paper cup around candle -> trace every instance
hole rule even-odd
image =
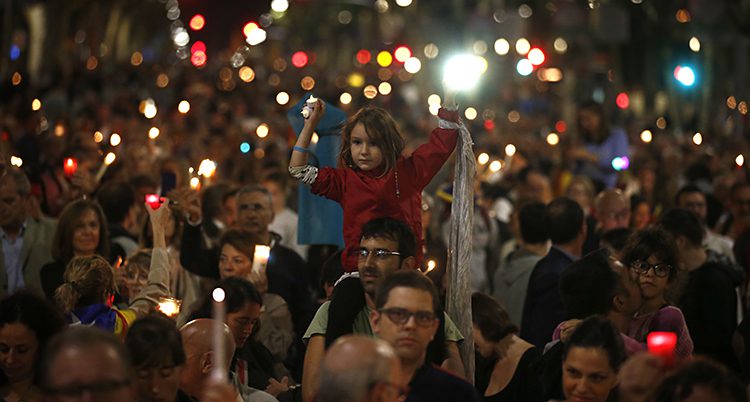
[[[74,175],[76,171],[78,166],[78,162],[76,158],[72,158],[70,157],[64,159],[64,165],[63,163],[64,172],[65,176],[69,178],[73,176]]]
[[[673,367],[675,360],[675,352],[677,337],[675,333],[671,332],[651,332],[647,338],[648,349],[650,353],[661,358],[665,367]]]
[[[171,297],[160,297],[158,307],[159,311],[171,318],[175,317],[179,314],[181,306],[182,301],[178,299]]]

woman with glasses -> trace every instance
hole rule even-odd
[[[682,311],[670,303],[669,296],[673,289],[678,272],[677,267],[677,247],[671,235],[662,229],[652,228],[635,233],[631,238],[623,251],[623,263],[636,275],[643,299],[643,304],[631,322],[628,335],[638,341],[644,343],[650,332],[659,331],[674,332],[677,336],[677,342],[675,350],[676,357],[685,358],[691,356],[693,351],[693,342],[688,331]]]

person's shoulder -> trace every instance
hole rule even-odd
[[[421,374],[418,382],[412,384],[415,391],[422,389],[422,391],[430,390],[432,394],[444,395],[446,397],[450,395],[455,396],[461,395],[471,397],[462,400],[470,401],[476,394],[474,388],[470,383],[459,377],[439,367],[432,365],[427,365]]]
[[[270,251],[272,253],[277,256],[277,260],[280,258],[290,259],[285,261],[285,263],[289,263],[289,260],[298,260],[298,262],[304,263],[304,261],[300,255],[295,251],[281,244],[277,241],[273,246]]]
[[[245,402],[278,402],[278,400],[270,394],[260,390],[254,388],[243,386],[241,394],[242,400]]]

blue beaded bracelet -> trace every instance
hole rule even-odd
[[[293,148],[293,150],[303,153],[308,153],[309,151],[309,149],[303,148],[295,145]]]

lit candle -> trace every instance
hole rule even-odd
[[[217,168],[217,164],[215,161],[208,159],[203,159],[200,164],[198,171],[198,176],[204,176],[205,184],[210,186],[211,180],[215,173]]]
[[[225,332],[225,318],[226,314],[224,301],[225,299],[225,291],[221,288],[215,288],[212,293],[213,303],[213,312],[212,316],[213,322],[212,340],[213,346],[213,356],[214,356],[211,375],[215,380],[223,382],[227,381],[226,355]]]
[[[430,272],[436,268],[436,264],[435,260],[428,260],[426,270],[423,272],[426,274]]]
[[[648,349],[650,353],[661,358],[664,366],[670,368],[674,365],[675,357],[675,350],[677,339],[676,333],[671,332],[651,332],[647,338]]]
[[[99,182],[105,173],[108,167],[108,166],[112,164],[116,158],[116,156],[113,152],[109,152],[106,156],[103,163],[100,168],[96,174],[95,179],[98,183]]]
[[[258,276],[256,275],[265,274],[265,271],[270,254],[270,247],[263,245],[256,245],[255,248],[252,267],[253,275]]]
[[[196,190],[200,188],[200,183],[201,185],[200,178],[196,177],[191,177],[189,182],[191,190]]]
[[[74,175],[76,171],[78,166],[78,162],[76,158],[72,158],[68,157],[70,158],[65,158],[63,167],[65,176],[69,178],[73,176]]]
[[[159,300],[158,308],[162,313],[171,318],[175,317],[179,314],[181,306],[182,301],[178,299],[171,297],[160,297]]]

